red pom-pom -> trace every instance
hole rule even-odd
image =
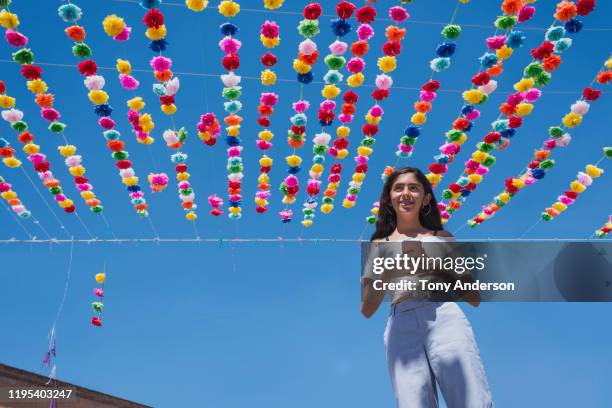
[[[461,192],[462,188],[459,184],[455,183],[453,183],[449,185],[448,188],[450,190],[454,193],[457,193]]]
[[[95,75],[97,71],[97,64],[92,60],[87,60],[80,62],[78,65],[78,69],[81,74],[85,76]]]
[[[480,86],[485,85],[490,82],[490,76],[487,72],[482,72],[472,77],[472,83],[477,86]]]
[[[321,109],[318,112],[318,120],[324,123],[328,123],[331,124],[331,122],[333,122],[335,116],[333,111],[329,110]]]
[[[322,12],[321,6],[317,3],[311,3],[304,8],[303,14],[306,19],[314,20],[319,18],[321,16]]]
[[[377,12],[376,14],[376,9],[368,5],[367,5],[358,9],[357,13],[356,14],[356,18],[359,22],[363,24],[370,23],[375,19]]]
[[[77,184],[84,184],[88,182],[89,180],[88,178],[81,176],[77,176],[75,177],[74,178],[74,182]]]
[[[355,55],[360,57],[364,55],[368,52],[369,48],[369,43],[368,45],[367,41],[360,40],[353,43],[352,42],[351,48],[351,52]]]
[[[263,206],[257,206],[256,208],[256,212],[262,214],[260,213],[265,213],[267,210],[267,208]]]
[[[437,163],[433,163],[428,167],[431,172],[435,174],[444,174],[447,170],[447,166],[444,164]]]
[[[577,11],[578,15],[585,16],[592,12],[595,6],[595,1],[593,0],[579,0],[576,4]]]
[[[77,208],[73,205],[65,208],[64,207],[64,211],[67,213],[74,213],[76,209]]]
[[[260,172],[262,173],[266,173],[266,174],[270,172],[271,170],[271,166],[260,166]]]
[[[259,105],[258,108],[258,112],[262,115],[270,115],[273,113],[273,109],[271,106],[263,105]]]
[[[119,168],[120,169],[126,169],[132,167],[132,165],[130,161],[128,160],[120,160],[115,163],[115,166]]]
[[[4,94],[6,90],[6,87],[3,81],[0,81],[0,94]]]
[[[612,81],[612,70],[604,70],[606,71],[602,71],[598,74],[596,79],[598,83],[606,85]]]
[[[440,83],[436,80],[432,80],[427,82],[421,87],[425,91],[431,92],[435,92],[439,89],[440,85]]]
[[[218,216],[222,214],[224,212],[221,209],[215,208],[211,210],[210,213],[211,214],[214,216]]]
[[[18,140],[22,143],[30,143],[34,138],[32,134],[30,132],[24,131],[18,135]]]
[[[228,188],[235,189],[239,189],[241,186],[241,182],[237,181],[239,182],[232,181],[228,181]]]
[[[116,152],[122,151],[125,146],[125,144],[123,141],[119,140],[109,140],[107,143],[108,148],[113,151]]]
[[[336,6],[336,13],[340,19],[349,19],[352,15],[355,10],[355,5],[347,1],[340,1]]]
[[[268,127],[270,126],[270,122],[269,118],[265,117],[258,117],[257,122],[258,120],[259,125],[263,127]]]
[[[531,169],[538,168],[539,166],[539,162],[535,160],[531,161],[528,167]]]
[[[94,317],[93,317],[91,322],[92,322],[93,325],[98,327],[102,325],[102,322],[100,318],[96,316]]]
[[[388,97],[390,93],[388,89],[377,89],[373,91],[371,95],[375,100],[379,101],[383,100]]]
[[[368,165],[366,164],[360,164],[355,167],[355,172],[358,173],[366,173],[368,169]]]
[[[358,95],[354,92],[350,90],[347,90],[343,95],[343,100],[348,104],[353,104],[357,102],[358,100]]]
[[[307,185],[306,192],[310,195],[318,195],[320,192],[320,188],[317,186],[312,185],[314,186],[309,185],[308,187]]]
[[[519,128],[521,127],[523,122],[523,118],[515,116],[511,116],[507,119],[509,120],[509,125],[507,125],[511,128]]]
[[[466,190],[473,191],[477,188],[477,184],[473,183],[471,183],[467,184],[464,188]]]
[[[367,136],[374,136],[378,131],[378,126],[373,124],[366,124],[362,126],[362,133]]]
[[[161,96],[159,99],[161,104],[164,105],[171,105],[175,103],[175,99],[174,96],[170,95],[164,95],[166,96]]]
[[[292,125],[291,128],[291,132],[295,134],[296,135],[302,135],[305,131],[305,127],[303,126],[298,126]]]
[[[39,162],[34,165],[35,170],[38,172],[44,172],[48,171],[50,167],[50,163],[48,162]]]
[[[453,128],[457,130],[463,130],[467,128],[469,126],[470,122],[470,121],[464,118],[457,118],[453,123]]]
[[[297,194],[299,190],[299,186],[295,186],[291,187],[287,186],[286,188],[287,190],[287,194],[289,195],[293,195]]]
[[[485,143],[489,143],[491,144],[496,142],[500,140],[501,138],[501,134],[498,132],[490,132],[485,136],[484,141]]]
[[[341,110],[344,115],[354,115],[356,111],[355,105],[353,104],[344,104],[341,106]]]
[[[348,142],[347,138],[337,138],[333,143],[333,145],[335,148],[339,150],[347,148],[349,144],[349,140]]]
[[[542,60],[552,55],[552,54],[554,50],[554,46],[553,42],[545,41],[539,47],[535,48],[530,51],[533,58],[540,60]]]
[[[338,163],[335,164],[330,167],[330,172],[334,174],[340,173],[342,170],[342,165]]]
[[[298,54],[298,59],[306,64],[311,65],[317,64],[316,63],[319,55],[319,51],[317,50],[312,53],[313,54],[308,55],[301,53]]]
[[[229,71],[233,71],[238,69],[240,65],[240,59],[238,55],[238,54],[233,53],[231,54],[225,55],[222,59],[222,63],[225,69]]]
[[[383,48],[383,53],[388,56],[395,56],[401,53],[401,43],[398,41],[388,41],[384,43]]]
[[[261,61],[263,65],[269,67],[274,66],[277,62],[277,57],[273,54],[269,52],[267,52],[261,57]]]
[[[564,193],[565,196],[572,199],[576,199],[578,197],[578,193],[570,190],[566,191]]]
[[[33,80],[41,78],[42,69],[38,66],[32,65],[22,65],[21,70],[21,72],[22,76],[29,80]]]
[[[583,96],[586,100],[590,101],[594,101],[598,99],[601,94],[601,91],[594,89],[590,87],[586,87],[583,92]]]
[[[500,112],[505,115],[508,116],[513,114],[516,113],[516,107],[515,105],[511,105],[505,102],[500,105]]]
[[[157,9],[152,9],[147,12],[142,21],[147,27],[152,28],[156,28],[164,24],[164,17],[162,13]]]
[[[207,140],[204,140],[204,143],[208,146],[214,146],[216,143],[217,139],[215,138],[211,138]]]
[[[186,164],[179,164],[175,166],[175,171],[178,173],[182,173],[187,171],[188,167]]]

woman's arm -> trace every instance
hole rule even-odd
[[[474,307],[479,307],[481,300],[480,293],[477,291],[458,291],[458,296]],[[440,237],[450,238],[454,238],[453,234],[445,230],[440,230],[437,235]],[[465,281],[473,281],[471,276]]]
[[[374,280],[365,277],[362,281],[362,293],[361,312],[364,317],[369,318],[376,312],[385,296],[385,291],[375,290],[373,286]]]

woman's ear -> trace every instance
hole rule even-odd
[[[428,206],[431,201],[431,193],[427,193],[424,198],[423,201],[423,207]]]

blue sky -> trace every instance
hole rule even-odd
[[[63,312],[58,323],[58,372],[61,379],[156,406],[182,406],[201,400],[203,406],[392,406],[382,343],[385,310],[368,322],[359,317],[358,244],[313,242],[298,244],[221,242],[193,244],[94,244],[74,246],[73,272]],[[203,145],[194,132],[200,114],[209,111],[222,115],[221,82],[215,75],[222,74],[218,27],[223,18],[212,9],[196,15],[181,5],[163,5],[167,19],[169,50],[182,84],[177,100],[176,123],[191,131],[185,148],[200,209],[197,232],[205,238],[358,238],[364,229],[364,218],[380,191],[379,173],[394,160],[395,145],[407,122],[418,91],[398,88],[384,104],[385,114],[364,188],[354,209],[337,208],[331,216],[317,215],[314,226],[304,230],[297,221],[284,227],[279,221],[280,195],[273,189],[270,212],[257,216],[251,199],[256,189],[257,162],[255,108],[262,87],[257,80],[243,79],[245,161],[244,216],[238,223],[207,215],[206,196],[216,193],[225,197],[225,149],[221,139],[213,149]],[[609,406],[612,397],[605,390],[612,350],[605,321],[612,310],[609,304],[488,304],[466,311],[474,327],[497,406]],[[135,216],[99,130],[80,75],[72,65],[75,61],[54,4],[27,1],[12,4],[40,64],[66,124],[68,139],[79,147],[96,193],[103,200],[110,230],[100,217],[81,209],[79,216],[95,237],[152,238],[150,223]],[[40,362],[46,346],[46,336],[62,296],[70,249],[69,245],[14,244],[1,246],[0,317],[13,334],[0,339],[1,362],[42,373]],[[497,154],[498,162],[484,182],[447,227],[453,232],[502,188],[504,179],[518,172],[544,140],[548,126],[557,124],[609,55],[611,3],[600,1],[595,12],[584,19],[585,30],[574,37],[574,46],[562,56],[564,62],[509,148]],[[526,231],[586,164],[598,160],[606,140],[611,98],[607,90],[578,127],[568,148],[555,150],[557,165],[544,180],[520,193],[508,207],[478,229],[461,229],[459,238],[516,238]],[[462,104],[459,91],[467,88],[492,27],[500,2],[474,1],[460,8],[455,21],[466,24],[450,69],[437,76],[444,91],[440,92],[413,157],[405,164],[426,167]],[[134,68],[147,69],[150,56],[140,20],[145,12],[136,3],[127,1],[81,2],[88,41],[100,66],[114,67],[116,57],[130,60]],[[453,13],[455,1],[443,0],[433,13],[427,2],[419,0],[408,8],[412,18],[394,79],[397,86],[415,88],[429,78],[428,64],[440,39],[439,31]],[[170,126],[150,91],[152,74],[135,72],[156,126],[151,154],[136,142],[125,119],[125,100],[135,95],[120,88],[115,70],[103,71],[113,107],[135,168],[143,179],[151,170],[173,172],[160,132]],[[529,233],[529,238],[587,238],[609,215],[609,174],[603,175],[558,220],[540,224]],[[556,2],[539,0],[535,18],[524,26],[527,42],[506,65],[506,71],[466,144],[470,152],[497,114],[497,108],[530,59],[527,51],[540,43]],[[54,152],[60,141],[46,130],[15,63],[0,62],[0,74],[67,190],[76,196],[61,158]],[[161,238],[194,238],[194,227],[184,220],[173,185],[160,195],[148,194],[152,223]],[[277,187],[288,149],[285,138],[291,103],[299,97],[297,83],[278,82],[279,105],[271,120],[275,138],[272,185]],[[236,20],[243,43],[241,75],[258,77],[263,47],[255,38],[266,14],[244,10]],[[50,236],[63,238],[66,234],[20,170],[0,169],[0,174],[8,179]],[[276,71],[280,78],[294,78],[290,63],[297,53],[298,14],[273,14],[282,31]],[[90,325],[93,277],[106,261],[108,273],[102,330]],[[112,12],[124,17],[133,30],[132,39],[122,45],[105,36],[100,21]],[[0,210],[0,239],[28,237],[6,209]],[[375,71],[372,57],[379,54],[385,22],[377,21],[365,80],[371,84]],[[53,208],[69,236],[89,238],[79,221]],[[360,126],[370,99],[364,86],[353,127]],[[325,16],[317,42],[322,50],[333,41]],[[320,102],[320,84],[308,85],[304,95],[316,105]],[[18,148],[13,131],[3,121],[2,135]],[[23,226],[32,234],[45,238],[41,229],[28,221]],[[300,12],[302,2],[286,2],[283,11]],[[0,59],[8,60],[12,51],[3,41]],[[379,16],[394,2],[378,1]],[[458,175],[462,168],[452,165],[447,181]],[[317,80],[325,73],[322,64],[313,69]],[[302,156],[310,162],[310,138]],[[336,2],[323,1],[326,15]],[[355,130],[350,143],[354,148],[359,136]],[[37,182],[26,162],[23,169]],[[311,137],[319,129],[311,120]],[[248,6],[261,9],[259,1]]]

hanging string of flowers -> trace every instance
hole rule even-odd
[[[129,40],[131,33],[131,27],[127,26],[123,18],[114,14],[105,17],[102,23],[105,33],[110,37],[119,42],[124,42]]]
[[[288,143],[292,150],[292,154],[286,157],[289,174],[280,185],[280,190],[283,195],[282,202],[286,207],[279,214],[283,223],[292,221],[293,211],[288,207],[295,203],[297,194],[299,190],[299,181],[296,175],[301,170],[300,165],[303,159],[295,152],[305,144],[307,119],[306,112],[310,105],[308,101],[302,99],[304,85],[311,83],[313,79],[312,66],[317,62],[319,54],[316,43],[312,39],[320,32],[318,19],[322,13],[322,9],[319,3],[309,3],[303,10],[304,19],[298,24],[298,32],[305,38],[299,45],[298,57],[293,62],[293,68],[297,73],[297,80],[300,84],[300,99],[291,105],[295,113],[290,119],[292,125],[288,133]]]
[[[522,189],[527,186],[532,185],[543,178],[555,163],[551,156],[555,148],[568,146],[571,140],[571,136],[568,130],[579,126],[583,121],[583,117],[588,113],[591,104],[599,98],[601,92],[588,86],[583,90],[582,95],[575,103],[571,105],[570,112],[563,117],[560,125],[552,126],[548,129],[548,137],[543,143],[541,148],[535,151],[531,161],[517,177],[511,177],[506,180],[504,191],[496,196],[491,202],[483,207],[480,213],[468,220],[468,225],[475,227],[494,216],[498,212]],[[612,79],[612,70],[601,70],[594,80],[601,84],[609,84]],[[608,59],[605,64],[612,69],[612,59]]]
[[[117,59],[116,62],[116,68],[119,74],[119,78],[121,86],[125,89],[130,91],[135,90],[139,87],[139,82],[136,78],[131,75],[132,69],[131,65],[129,60]]]
[[[258,190],[255,194],[256,212],[262,214],[268,210],[269,203],[268,199],[271,194],[270,187],[269,176],[273,163],[273,159],[265,153],[274,145],[271,142],[274,136],[270,128],[270,117],[274,111],[274,107],[278,102],[278,94],[271,92],[261,92],[258,109],[259,116],[256,121],[263,128],[258,134],[258,139],[256,143],[257,148],[263,153],[259,160],[260,170],[260,174],[258,178]],[[262,44],[266,49],[270,49],[274,48],[280,44],[280,30],[278,24],[273,21],[266,20],[262,25],[260,31],[260,40]],[[260,77],[262,85],[266,87],[272,87],[276,82],[276,73],[270,69],[277,63],[277,57],[268,50],[261,58],[261,62],[264,67],[261,73]],[[266,7],[265,0],[264,7]]]
[[[361,86],[366,78],[363,72],[366,65],[364,57],[369,50],[369,41],[374,35],[372,24],[376,16],[376,9],[368,4],[356,10],[356,18],[360,24],[356,30],[358,40],[352,43],[350,49],[352,57],[347,64],[347,70],[352,73],[347,78],[347,85],[352,88],[357,88]],[[342,113],[338,118],[343,124],[336,129],[336,138],[327,152],[338,160],[342,160],[348,155],[349,137],[351,130],[348,125],[353,122],[359,97],[353,90],[347,90],[343,95]],[[341,180],[342,164],[337,162],[330,166],[330,173],[320,209],[323,214],[330,214],[334,207],[334,198]]]
[[[358,154],[354,159],[357,163],[343,202],[343,208],[351,208],[355,206],[357,198],[366,175],[369,157],[373,152],[372,146],[376,142],[375,137],[379,129],[379,124],[382,119],[384,112],[380,103],[390,95],[390,91],[393,81],[389,73],[397,69],[397,56],[401,51],[401,41],[405,38],[406,30],[391,23],[386,29],[385,33],[387,40],[383,45],[382,50],[384,55],[378,58],[377,64],[380,72],[375,79],[376,88],[371,95],[375,101],[374,105],[370,108],[365,116],[366,123],[362,127],[363,138],[357,150]],[[389,9],[389,15],[394,23],[402,23],[410,17],[408,13],[402,6],[394,6]]]
[[[132,127],[132,131],[136,136],[137,141],[142,144],[149,145],[154,142],[154,138],[150,136],[151,131],[154,129],[155,125],[150,114],[146,113],[142,114],[140,112],[146,105],[141,97],[138,96],[127,101],[128,110],[127,115],[128,121]]]
[[[242,213],[241,203],[242,195],[243,164],[241,154],[243,148],[240,136],[242,117],[238,115],[242,108],[242,104],[239,100],[241,94],[240,77],[234,73],[240,67],[240,59],[238,52],[241,47],[241,42],[234,37],[238,32],[238,27],[232,23],[231,19],[240,13],[240,5],[232,0],[223,0],[218,7],[218,12],[229,20],[219,27],[224,38],[219,42],[219,46],[225,55],[222,59],[222,63],[228,74],[222,75],[221,79],[225,87],[223,91],[223,97],[228,101],[223,104],[228,115],[223,119],[226,124],[226,141],[228,158],[227,162],[229,203],[229,218],[235,220],[241,219]]]
[[[583,23],[575,18],[579,10],[581,15],[587,16],[593,7],[579,7],[571,1],[564,0],[558,3],[554,22],[545,34],[545,41],[539,46],[531,50],[533,60],[524,68],[523,78],[513,85],[516,92],[510,93],[506,101],[500,104],[500,116],[491,123],[491,130],[476,147],[469,160],[465,162],[465,168],[463,174],[443,191],[442,196],[444,200],[449,200],[448,204],[443,201],[439,203],[440,213],[444,225],[466,200],[470,193],[475,190],[495,163],[495,157],[489,153],[494,149],[503,150],[509,146],[511,138],[516,135],[517,131],[523,124],[523,117],[529,115],[534,107],[533,103],[541,97],[541,89],[549,84],[552,79],[551,72],[557,69],[562,61],[560,55],[572,45],[572,39],[565,36],[567,33],[574,34],[580,31]],[[444,172],[446,165],[441,165],[438,173],[433,172],[440,175]],[[475,90],[473,94],[484,95],[481,91]],[[594,7],[594,3],[587,0],[583,4],[588,2]],[[565,25],[557,25],[559,21]]]
[[[129,154],[125,149],[125,143],[120,140],[121,134],[115,129],[116,123],[111,117],[113,109],[108,102],[110,97],[103,89],[105,85],[105,79],[102,75],[98,75],[98,66],[92,57],[93,53],[91,48],[84,42],[86,35],[85,28],[77,24],[82,15],[82,10],[75,4],[69,3],[58,7],[58,13],[60,18],[71,25],[64,30],[66,34],[74,43],[72,50],[75,57],[82,59],[77,66],[80,73],[85,77],[84,84],[89,91],[88,97],[94,106],[94,112],[98,117],[98,125],[103,129],[102,133],[107,142],[107,146],[112,152],[112,156],[115,160],[123,184],[127,186],[131,202],[137,214],[141,216],[148,216],[148,207],[132,164],[128,159]],[[68,154],[71,149],[64,149],[63,154]]]
[[[221,131],[221,127],[219,122],[214,114],[210,112],[200,116],[200,120],[197,126],[198,131],[198,135],[200,138],[206,145],[211,146],[215,145],[217,138]]]
[[[94,314],[91,321],[92,325],[98,327],[102,326],[102,312],[104,305],[102,301],[104,294],[104,285],[106,277],[106,272],[102,272],[95,275],[95,280],[97,284],[101,285],[101,287],[94,287],[94,295],[97,299],[91,303]]]
[[[2,114],[3,119],[11,124],[20,120],[23,116],[22,112],[12,109],[15,105],[15,99],[5,94],[6,90],[4,82],[0,80],[0,105],[3,109]],[[10,145],[9,141],[0,137],[0,156],[2,159],[4,165],[9,168],[16,168],[20,167],[22,163],[15,155],[15,150]]]
[[[18,197],[18,195],[12,188],[12,184],[8,183],[1,175],[0,177],[0,196],[10,205],[11,209],[15,214],[21,218],[27,219],[31,217],[31,213],[27,209]]]
[[[337,3],[336,8],[337,19],[332,20],[331,27],[336,39],[329,47],[330,53],[325,57],[324,61],[328,69],[323,78],[325,84],[321,92],[325,99],[320,105],[318,112],[318,118],[321,125],[321,131],[313,138],[313,157],[306,189],[308,196],[304,203],[302,225],[308,227],[312,225],[315,214],[315,209],[318,205],[318,196],[320,192],[321,176],[324,170],[325,156],[329,149],[329,144],[332,136],[325,130],[334,123],[336,103],[334,99],[342,93],[339,85],[343,79],[342,69],[346,64],[345,54],[348,48],[348,44],[340,40],[351,31],[350,19],[356,8],[354,4],[344,0]]]
[[[208,197],[208,201],[212,209],[210,212],[213,216],[218,216],[222,214],[223,212],[222,208],[223,204],[223,202],[222,198],[221,198],[216,195],[212,195]]]
[[[594,233],[597,237],[602,238],[604,238],[609,235],[609,234],[612,230],[612,214],[608,216],[608,220],[601,228],[597,229]]]

